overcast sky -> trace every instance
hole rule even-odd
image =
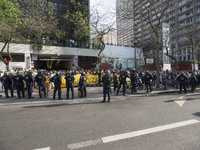
[[[91,7],[94,6],[100,5],[107,8],[111,8],[115,9],[116,7],[116,0],[90,0],[90,5]]]

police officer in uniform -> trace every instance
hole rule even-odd
[[[57,90],[58,92],[58,99],[61,100],[62,100],[61,95],[61,88],[62,80],[60,74],[59,76],[59,72],[56,72],[56,76],[55,74],[50,80],[52,82],[54,82],[54,87],[53,100],[55,100],[56,94]]]
[[[179,93],[181,94],[182,92],[182,88],[184,88],[184,93],[187,93],[186,88],[186,81],[189,79],[186,77],[187,76],[183,74],[185,73],[181,72],[181,74],[177,77],[177,81],[179,81],[180,89]]]
[[[106,93],[108,96],[108,104],[110,101],[110,94],[111,88],[110,90],[111,86],[110,88],[111,80],[110,72],[108,71],[106,71],[102,78],[103,86],[103,90],[104,98],[102,102],[103,103],[107,102],[106,101]]]
[[[122,72],[119,78],[120,82],[119,86],[118,87],[116,95],[118,95],[119,91],[121,87],[122,84],[123,86],[123,96],[125,96],[126,88],[126,78],[130,78],[127,73],[126,71],[122,71]]]
[[[3,83],[5,91],[5,94],[6,98],[10,98],[8,94],[8,89],[11,90],[11,96],[13,96],[13,92],[11,88],[12,84],[12,80],[11,77],[6,73],[8,72],[4,72],[4,74],[1,78],[1,82]]]
[[[132,84],[131,92],[133,95],[133,92],[136,92],[136,88],[137,76],[134,68],[131,73],[131,86]]]
[[[66,82],[67,94],[66,95],[68,100],[69,98],[69,91],[71,88],[72,98],[73,100],[74,98],[74,77],[75,76],[71,75],[71,72],[67,72],[66,77],[65,75]]]
[[[11,80],[11,84],[10,88],[11,92],[11,97],[14,97],[14,89],[15,85],[14,87],[14,80],[13,79],[14,75],[12,71],[10,74]]]
[[[19,72],[18,70],[17,73],[13,78],[15,87],[16,87],[17,91],[18,98],[21,98],[20,92],[22,92],[23,99],[24,97],[24,78]]]
[[[150,71],[146,71],[146,74],[144,76],[144,81],[146,88],[147,92],[146,90],[147,94],[150,90],[150,93],[152,91],[151,82],[153,78],[153,76],[148,72]]]
[[[118,84],[116,72],[113,72],[113,81],[114,87],[114,91],[116,91]]]
[[[34,80],[33,79],[32,73],[33,72],[29,71],[28,72],[25,76],[24,78],[26,83],[26,87],[28,92],[28,99],[32,99],[33,98],[32,95],[32,88]]]
[[[36,80],[38,87],[39,85],[39,94],[41,99],[42,97],[41,91],[42,89],[40,88],[43,88],[44,92],[44,96],[46,99],[46,85],[45,87],[46,77],[44,76],[45,75],[41,73],[43,72],[39,71],[37,75],[35,77],[35,82]]]
[[[83,98],[83,94],[85,98],[87,95],[86,87],[86,83],[87,79],[85,75],[85,74],[84,70],[81,74],[80,81],[79,80],[79,85],[81,93],[81,98]],[[84,91],[84,95],[83,93]]]
[[[194,93],[196,89],[197,80],[198,81],[194,73],[193,72],[190,78],[191,90],[192,93]]]

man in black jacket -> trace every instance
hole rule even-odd
[[[24,97],[24,78],[19,72],[18,70],[17,73],[13,78],[15,87],[16,87],[17,91],[18,98],[22,98],[21,97],[20,93],[22,92],[23,99]]]
[[[41,73],[43,72],[39,71],[37,75],[35,77],[35,82],[36,80],[38,87],[39,85],[39,94],[41,99],[42,97],[41,91],[43,87],[44,92],[44,96],[46,99],[46,85],[45,87],[46,77],[44,76],[45,75]]]
[[[102,103],[105,103],[106,101],[106,93],[108,96],[108,104],[110,101],[110,92],[111,88],[110,90],[111,79],[110,72],[108,71],[106,71],[104,76],[102,77],[103,87],[103,91],[104,97]]]
[[[1,82],[3,83],[5,91],[5,94],[6,98],[10,98],[8,94],[8,89],[10,89],[11,91],[11,96],[12,98],[13,94],[12,88],[11,90],[12,85],[12,81],[11,77],[6,73],[8,72],[4,72],[4,74],[1,78]]]
[[[26,87],[28,92],[28,99],[34,98],[32,96],[32,88],[34,80],[33,79],[32,73],[33,72],[29,71],[28,72],[25,76],[24,78],[26,83]]]
[[[79,85],[81,93],[81,98],[83,98],[83,96],[86,97],[87,96],[86,83],[87,79],[85,75],[85,74],[84,70],[81,74],[80,81],[79,80]],[[84,91],[84,94],[83,93]]]
[[[72,72],[67,72],[67,73],[65,77],[66,81],[67,94],[66,95],[68,100],[69,98],[69,91],[71,88],[72,98],[73,100],[74,98],[74,76],[70,73]]]
[[[50,80],[52,82],[54,82],[54,87],[53,100],[55,100],[56,94],[57,90],[58,92],[58,99],[61,100],[62,100],[61,95],[61,88],[62,80],[60,74],[59,76],[59,72],[56,72],[56,76],[55,74]]]

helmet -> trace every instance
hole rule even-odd
[[[61,73],[58,71],[57,70],[56,75],[59,75]]]
[[[28,73],[32,73],[31,69],[30,71],[29,69]]]
[[[14,74],[15,73],[11,72],[10,75],[13,76]]]
[[[5,70],[4,75],[7,75],[7,72]]]

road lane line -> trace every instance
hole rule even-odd
[[[130,138],[134,138],[135,137],[149,134],[158,132],[167,130],[176,128],[181,127],[198,123],[200,123],[200,121],[193,119],[194,120],[190,120],[176,123],[160,126],[152,128],[137,131],[121,134],[110,136],[104,137],[100,139],[96,140],[93,140],[84,142],[69,144],[68,147],[70,149],[76,149],[88,147],[94,145],[106,143],[122,140]]]
[[[99,140],[94,140],[83,142],[71,144],[68,145],[69,150],[70,149],[77,149],[87,147],[94,145],[100,144],[103,143],[101,139],[97,139]]]
[[[50,147],[48,147],[44,148],[34,149],[35,150],[50,150]]]
[[[132,132],[121,134],[116,135],[112,136],[110,136],[102,138],[103,143],[107,143],[116,141],[126,139],[135,137],[148,134],[153,133],[159,132],[162,131],[176,128],[189,125],[199,123],[200,121],[196,120],[187,120],[189,121],[185,121],[177,123],[161,126],[156,127],[148,129]]]

